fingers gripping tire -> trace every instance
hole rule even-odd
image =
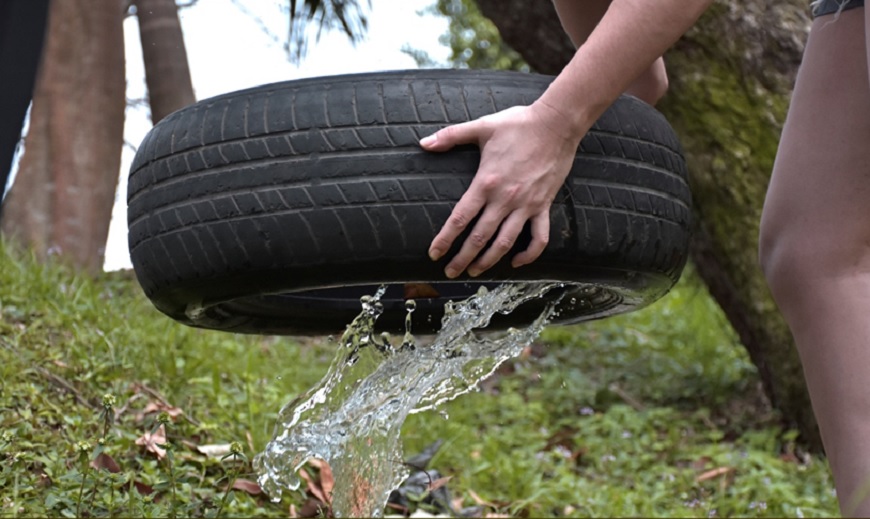
[[[572,170],[552,206],[550,243],[538,261],[515,270],[504,260],[475,280],[466,277],[447,283],[442,270],[464,239],[463,235],[441,262],[427,259],[428,246],[475,175],[480,150],[468,145],[440,155],[422,151],[418,139],[444,127],[534,101],[547,87],[552,77],[494,71],[423,70],[314,78],[267,85],[205,100],[170,115],[151,130],[137,152],[128,183],[129,247],[138,280],[158,310],[188,325],[245,333],[282,334],[325,334],[339,332],[359,311],[359,297],[387,283],[381,326],[389,330],[403,328],[403,300],[416,293],[415,333],[437,332],[447,299],[458,300],[476,292],[481,284],[541,280],[566,282],[556,323],[574,323],[643,307],[665,293],[677,280],[687,258],[691,203],[684,160],[675,134],[659,112],[635,98],[623,96],[604,114],[581,142]],[[525,304],[510,315],[495,315],[491,327],[502,328],[531,322],[545,304],[543,300]],[[531,236],[527,226],[508,258],[527,247]]]

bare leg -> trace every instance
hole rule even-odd
[[[844,515],[870,515],[870,332],[870,141],[870,98],[864,8],[843,11],[835,22],[833,16],[820,17],[814,21],[780,145],[762,219],[760,248],[761,262],[773,294],[794,335]]]
[[[564,30],[569,36],[576,48],[582,45],[595,28],[609,7],[611,0],[554,0],[554,4]],[[667,92],[668,82],[664,61],[660,56],[656,61],[633,82],[626,92],[637,97],[651,105],[655,105],[662,96]]]

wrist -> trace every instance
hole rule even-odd
[[[531,107],[535,112],[536,116],[541,120],[554,135],[571,143],[577,145],[594,122],[584,114],[582,109],[574,110],[565,106],[564,103],[555,103],[545,97],[546,94],[533,103]]]

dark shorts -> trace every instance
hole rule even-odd
[[[815,17],[837,13],[839,11],[860,7],[864,7],[864,0],[823,0],[812,9],[812,15]]]

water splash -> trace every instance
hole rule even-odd
[[[297,490],[301,483],[296,473],[310,457],[322,458],[329,463],[335,478],[332,506],[336,516],[381,516],[390,492],[407,477],[399,437],[401,428],[408,414],[436,408],[443,403],[475,389],[480,381],[494,372],[505,360],[517,356],[525,346],[537,337],[553,313],[558,301],[551,302],[531,325],[521,330],[511,329],[499,336],[474,332],[486,327],[494,313],[509,313],[528,300],[541,297],[560,283],[518,283],[501,285],[491,291],[482,286],[477,295],[457,304],[447,303],[441,330],[431,345],[419,347],[411,332],[411,314],[417,306],[410,300],[406,302],[406,329],[400,345],[394,348],[388,334],[374,335],[374,324],[383,311],[380,299],[386,289],[382,287],[374,295],[361,298],[362,311],[349,326],[339,341],[337,354],[326,375],[319,384],[281,410],[273,439],[254,461],[260,486],[277,502],[284,489]]]

